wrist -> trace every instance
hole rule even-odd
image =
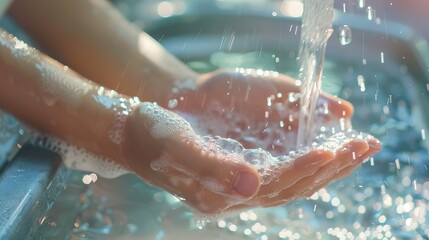
[[[144,32],[141,32],[138,36],[137,51],[132,45],[125,55],[128,61],[124,69],[123,75],[120,79],[126,79],[127,83],[118,83],[117,91],[129,96],[137,96],[143,101],[163,103],[174,87],[182,82],[189,81],[195,81],[198,75],[184,64],[169,53],[157,42]]]
[[[86,136],[76,140],[78,144],[97,155],[105,157],[111,160],[127,169],[129,169],[126,163],[124,155],[124,145],[126,136],[125,127],[130,118],[137,107],[139,102],[138,98],[131,98],[117,93],[117,92],[99,87],[86,94],[82,101],[78,111],[81,116],[86,116],[81,118],[82,129],[78,130],[83,133],[78,135]]]
[[[142,110],[144,103],[140,103],[133,108],[133,109],[127,117],[124,128],[124,139],[122,147],[123,157],[124,157],[126,166],[133,172],[144,179],[149,180],[152,170],[150,165],[152,161],[161,157],[161,154],[164,150],[164,145],[162,140],[153,137],[150,130],[151,126],[151,122],[150,121]]]

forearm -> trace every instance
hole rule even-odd
[[[106,1],[68,0],[43,0],[37,1],[15,0],[10,10],[13,17],[36,41],[41,46],[58,59],[89,79],[124,94],[131,96],[139,96],[142,100],[151,101],[157,100],[178,81],[196,77],[194,73],[182,63],[163,49],[155,40],[132,25],[125,19]]]
[[[121,162],[121,145],[108,135],[114,130],[118,115],[118,109],[104,105],[99,97],[104,93],[100,87],[89,81],[84,79],[54,60],[28,47],[24,43],[4,32],[0,32],[0,86],[0,107],[16,116],[23,121],[41,131],[63,139],[72,144],[85,148],[93,153]],[[108,101],[113,102],[123,96],[116,95],[112,92]]]

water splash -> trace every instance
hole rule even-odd
[[[321,90],[321,80],[323,69],[324,58],[327,41],[332,34],[333,8],[334,1],[330,0],[318,1],[304,0],[304,10],[302,22],[302,30],[301,35],[299,60],[301,65],[300,71],[303,84],[302,87],[301,108],[297,141],[297,147],[306,146],[313,141],[315,129],[314,119],[316,103]]]
[[[370,6],[368,6],[366,10],[368,20],[372,21],[373,20],[375,19],[375,13],[376,15],[375,10],[375,9]]]
[[[343,25],[338,28],[338,37],[340,44],[344,46],[350,44],[352,40],[352,32],[349,26],[347,25]]]
[[[359,6],[359,8],[364,8],[366,4],[365,5],[365,0],[359,0],[358,4]]]

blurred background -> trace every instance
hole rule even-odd
[[[197,11],[198,7],[196,5],[205,6],[209,9],[213,5],[221,7],[223,5],[227,8],[239,8],[243,11],[250,9],[263,13],[270,14],[269,10],[280,9],[279,14],[290,15],[298,15],[302,10],[300,4],[302,0],[204,0],[175,0],[171,1],[149,0],[131,0],[127,1],[113,0],[112,1],[124,15],[139,26],[146,24],[150,24],[151,21],[160,17],[167,17],[174,15],[182,14],[188,11]],[[410,1],[400,0],[335,0],[335,9],[352,14],[366,15],[367,6],[371,6],[376,12],[376,16],[382,20],[396,21],[408,25],[427,39],[429,38],[429,29],[427,25],[429,21],[427,14],[429,11],[429,2],[426,0],[414,0]]]

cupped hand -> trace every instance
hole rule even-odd
[[[235,71],[218,71],[199,76],[195,86],[178,89],[165,100],[163,106],[167,107],[183,116],[190,121],[199,134],[217,135],[238,140],[247,148],[256,148],[260,147],[277,155],[284,154],[295,149],[296,134],[298,126],[300,110],[300,90],[297,82],[290,77],[273,72],[249,69],[239,69]],[[350,127],[349,120],[353,113],[353,107],[349,102],[322,92],[318,100],[316,111],[316,123],[319,127],[324,126],[325,131],[332,130],[327,127],[343,131]],[[166,103],[176,102],[178,106]]]
[[[179,99],[177,109],[183,111],[201,111],[214,102],[221,103],[224,113],[231,112],[238,112],[244,114],[248,117],[259,119],[267,118],[266,112],[273,113],[267,117],[279,120],[286,115],[287,119],[282,119],[289,123],[289,116],[278,111],[283,110],[289,113],[299,113],[300,83],[289,77],[276,72],[251,69],[237,69],[235,70],[220,70],[202,75],[197,80],[195,85],[185,84],[181,87],[176,88],[173,94],[169,95],[167,100],[175,99]],[[350,118],[353,113],[353,108],[352,104],[344,100],[322,92],[321,96],[318,101],[319,108],[327,109],[331,116],[338,118]],[[283,108],[278,109],[279,105],[283,105]],[[167,107],[167,103],[163,106]]]
[[[192,208],[204,214],[216,214],[256,207],[264,207],[280,205],[301,197],[309,196],[314,192],[334,180],[346,176],[361,164],[367,158],[379,151],[381,145],[376,139],[369,137],[344,137],[339,141],[337,136],[328,139],[317,147],[291,157],[282,163],[282,157],[255,166],[253,162],[247,162],[242,149],[222,149],[222,144],[214,138],[204,138],[200,135],[208,134],[228,137],[230,129],[236,122],[245,121],[238,132],[248,130],[254,134],[252,144],[257,144],[263,141],[263,132],[269,126],[270,131],[286,132],[284,139],[275,139],[278,135],[265,140],[266,146],[278,140],[285,146],[281,149],[268,148],[273,154],[282,155],[294,148],[295,142],[288,142],[296,131],[300,104],[289,95],[299,90],[293,80],[285,76],[262,76],[251,72],[247,75],[237,72],[218,72],[201,76],[195,87],[175,91],[171,97],[179,102],[176,107],[169,106],[180,115],[154,104],[146,103],[141,104],[128,121],[126,149],[128,167],[151,184],[163,188],[181,199]],[[328,108],[332,114],[327,114],[322,111],[318,116],[327,124],[342,118],[349,119],[353,111],[351,104],[323,93],[320,102],[324,109]],[[235,139],[241,142],[246,136],[235,135]],[[278,125],[279,121],[283,121],[283,126]]]

